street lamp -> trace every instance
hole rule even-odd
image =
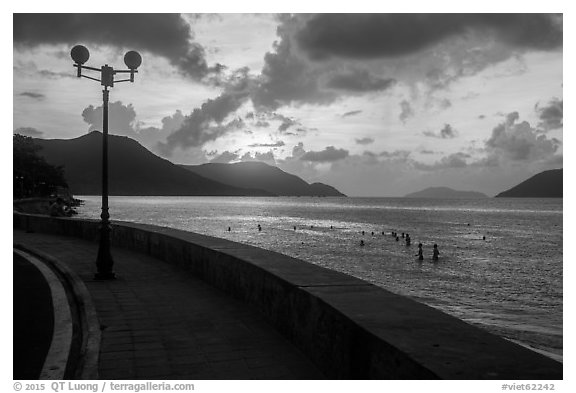
[[[99,69],[82,65],[89,60],[89,52],[87,48],[81,45],[77,45],[72,48],[71,55],[77,69],[77,77],[84,77],[99,82],[104,86],[103,93],[103,121],[102,166],[102,206],[99,249],[96,263],[97,267],[97,271],[94,278],[100,280],[115,279],[115,274],[113,271],[113,260],[110,251],[110,233],[108,199],[108,150],[107,146],[108,132],[108,117],[109,87],[113,87],[114,83],[127,82],[134,82],[134,74],[138,72],[137,68],[141,65],[142,59],[139,53],[135,51],[130,51],[125,54],[124,61],[129,70],[116,70],[106,64]],[[82,70],[87,70],[100,72],[100,79],[95,78],[82,74]],[[113,76],[120,73],[130,73],[130,79],[115,80]]]

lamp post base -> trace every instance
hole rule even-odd
[[[110,232],[111,228],[108,222],[107,206],[103,214],[103,221],[100,226],[100,239],[96,263],[97,272],[95,274],[94,278],[97,280],[112,280],[116,278],[113,268],[114,262],[110,250]]]
[[[94,278],[96,280],[113,280],[117,278],[114,272],[110,272],[108,273],[95,273]]]

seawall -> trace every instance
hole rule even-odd
[[[13,205],[14,210],[20,212],[24,213],[39,214],[48,214],[50,206],[53,200],[53,199],[42,197],[37,197],[33,198],[28,198],[24,199],[14,200]]]
[[[418,302],[390,292],[359,279],[277,253],[222,239],[169,228],[126,222],[112,222],[111,245],[147,254],[168,263],[177,265],[230,295],[256,307],[274,327],[288,338],[322,369],[329,378],[342,379],[562,379],[562,364]],[[14,228],[38,232],[78,237],[97,242],[99,221],[13,213]]]

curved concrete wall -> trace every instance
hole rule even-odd
[[[489,333],[430,307],[384,290],[359,279],[280,254],[218,238],[168,228],[125,222],[114,222],[111,239],[113,245],[144,253],[181,267],[234,297],[247,302],[258,308],[272,324],[315,362],[331,378],[362,379],[562,379],[562,364]],[[79,237],[93,241],[98,241],[98,221],[13,213],[14,227],[27,230]]]

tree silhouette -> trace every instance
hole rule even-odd
[[[34,143],[33,138],[14,133],[13,140],[13,194],[14,198],[21,198],[37,196],[48,196],[54,193],[58,187],[68,187],[64,177],[64,169],[60,166],[56,167],[47,163],[44,158],[36,153],[42,148]]]

